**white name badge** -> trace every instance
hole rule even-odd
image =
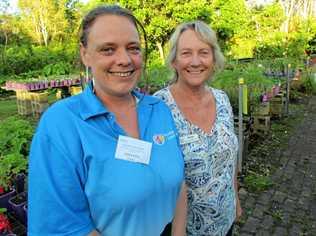
[[[188,135],[185,136],[181,137],[180,138],[180,144],[182,145],[195,142],[199,141],[199,136],[196,134],[192,134]]]
[[[150,158],[151,153],[152,143],[133,138],[119,135],[115,156],[116,159],[126,160],[128,161],[141,163],[145,164],[149,164]]]

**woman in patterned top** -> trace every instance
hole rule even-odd
[[[178,25],[170,40],[170,50],[168,62],[175,71],[175,76],[170,86],[158,91],[155,95],[163,99],[171,110],[180,136],[180,142],[184,156],[187,191],[187,201],[182,204],[187,208],[186,231],[187,235],[204,236],[220,236],[231,235],[234,221],[241,216],[241,211],[237,188],[236,167],[238,144],[237,139],[234,133],[232,109],[228,97],[223,91],[208,87],[206,83],[211,79],[215,71],[224,67],[224,57],[219,47],[214,31],[206,24],[200,21],[194,21]],[[177,216],[173,226],[173,235],[184,235],[185,228]]]

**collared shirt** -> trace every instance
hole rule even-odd
[[[168,87],[157,92],[155,95],[161,98],[169,107],[173,115],[180,136],[180,140],[188,140],[181,145],[185,162],[185,178],[188,189],[188,208],[187,231],[187,236],[225,236],[229,230],[235,218],[236,209],[234,183],[234,177],[236,165],[238,145],[237,138],[234,132],[232,109],[227,96],[223,91],[211,88],[210,91],[215,98],[216,106],[216,119],[210,133],[206,133],[201,129],[187,120],[179,109]],[[185,137],[197,137],[189,139]]]
[[[116,121],[114,114],[110,112],[94,94],[90,85],[80,94],[53,104],[43,115],[32,142],[30,155],[29,174],[28,235],[86,235],[95,228],[104,236],[112,236],[159,235],[163,230],[165,225],[172,220],[181,183],[183,179],[183,160],[176,131],[171,114],[167,106],[157,98],[142,95],[136,92],[132,92],[139,100],[137,106],[138,122],[140,139],[152,143],[150,161],[148,165],[115,158],[115,152],[119,135],[127,135]]]

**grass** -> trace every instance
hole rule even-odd
[[[1,121],[9,117],[17,114],[17,108],[16,99],[12,97],[8,97],[10,98],[0,100],[0,121]]]
[[[0,101],[0,122],[11,116],[17,115],[18,109],[17,111],[17,106],[16,97],[14,96],[9,96],[11,97],[1,98]],[[57,91],[49,91],[48,102],[50,104],[54,103],[56,101],[56,97],[55,92]],[[30,116],[23,116],[26,117],[24,118],[29,120],[34,124],[37,122],[36,119]]]

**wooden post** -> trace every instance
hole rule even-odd
[[[287,75],[286,90],[286,101],[285,114],[288,115],[289,111],[289,107],[290,91],[290,72],[291,64],[288,64],[287,69]]]
[[[239,114],[238,137],[239,144],[238,159],[238,172],[241,173],[242,171],[242,162],[243,144],[243,88],[244,80],[243,78],[239,78]]]

